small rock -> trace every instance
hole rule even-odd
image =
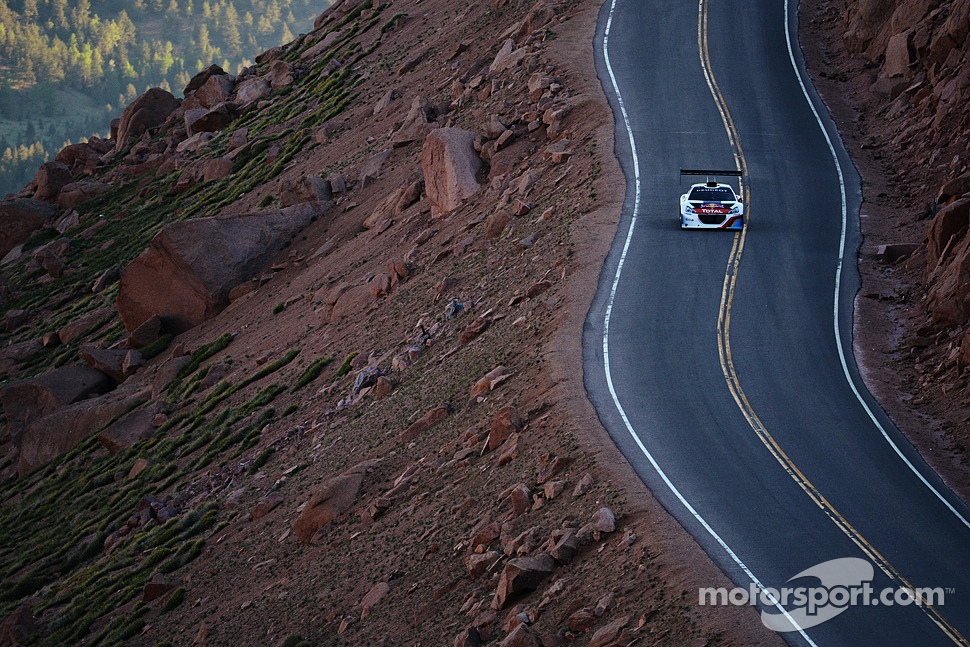
[[[591,474],[586,473],[576,485],[572,493],[574,497],[579,497],[584,495],[592,489],[594,484],[594,480]]]
[[[388,582],[381,582],[376,585],[366,594],[361,603],[361,614],[360,619],[363,620],[370,616],[373,609],[383,598],[389,592],[390,588]]]
[[[268,494],[261,499],[250,513],[249,518],[250,521],[255,521],[265,516],[274,509],[284,502],[284,497],[275,491]]]

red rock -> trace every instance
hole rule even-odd
[[[361,602],[361,614],[360,619],[363,620],[371,615],[373,609],[386,595],[390,589],[388,582],[381,582],[374,586],[365,596]]]
[[[130,138],[139,137],[147,131],[163,124],[170,114],[179,107],[179,102],[170,92],[156,87],[148,90],[125,108],[122,114],[119,124],[115,150],[120,151],[127,145]]]
[[[492,421],[488,438],[487,449],[491,451],[497,448],[508,439],[511,434],[521,429],[524,423],[518,411],[515,407],[509,406],[501,409],[497,412]]]
[[[572,530],[567,530],[565,534],[561,537],[549,551],[550,555],[558,562],[562,564],[566,564],[573,559],[579,550],[580,546],[580,540]]]
[[[539,472],[536,483],[540,485],[550,480],[562,471],[570,461],[569,457],[564,457],[552,456],[554,457],[543,456],[540,461]]]
[[[589,631],[596,623],[598,618],[590,607],[584,607],[575,611],[568,616],[563,623],[568,629],[574,632],[581,633]]]
[[[477,579],[486,573],[486,570],[502,558],[502,554],[496,551],[489,551],[482,553],[471,553],[465,556],[464,563],[467,571],[471,579]]]
[[[152,316],[132,331],[129,335],[127,346],[134,348],[141,348],[154,342],[160,337],[162,330],[162,323],[160,317],[156,316]]]
[[[382,399],[390,395],[394,387],[393,383],[384,376],[379,376],[375,385],[374,395],[378,399]]]
[[[429,133],[436,128],[437,124],[431,122],[434,118],[434,110],[426,97],[418,95],[413,99],[408,113],[399,129],[394,133],[391,143],[395,149],[417,141],[425,139]]]
[[[211,108],[217,105],[228,101],[233,90],[234,83],[229,75],[214,73],[195,91],[195,96],[204,108]]]
[[[66,146],[59,151],[55,157],[55,161],[63,163],[73,172],[94,168],[102,155],[108,150],[102,150],[108,146],[98,146],[94,145],[90,142],[83,143],[73,144]]]
[[[511,501],[513,514],[516,516],[520,516],[529,510],[532,503],[531,496],[531,492],[525,484],[518,484],[511,492],[509,496]]]
[[[504,443],[499,448],[499,456],[494,463],[498,466],[502,466],[507,464],[517,458],[520,452],[520,442],[521,438],[518,433],[512,433]]]
[[[272,93],[272,87],[269,81],[262,77],[248,77],[239,81],[234,90],[235,102],[245,110],[244,106],[251,104],[266,98]]]
[[[3,406],[8,423],[15,438],[31,423],[56,410],[108,390],[109,382],[105,374],[90,367],[70,366],[51,370],[29,380],[11,383],[0,389],[0,402]]]
[[[166,329],[179,334],[212,317],[226,307],[230,290],[253,276],[277,254],[294,235],[328,209],[326,204],[314,203],[240,216],[191,219],[170,224],[154,237],[150,248],[129,264],[123,272],[117,300],[118,311],[127,330],[134,330],[153,316],[159,316]]]
[[[552,287],[552,283],[549,281],[541,281],[534,284],[527,289],[526,294],[526,298],[534,298],[540,295]]]
[[[57,212],[57,207],[42,201],[29,198],[15,198],[0,202],[0,258],[4,257],[15,247],[25,242],[33,232],[39,229],[53,218]]]
[[[150,438],[155,432],[153,421],[159,410],[158,404],[137,409],[124,415],[116,421],[112,423],[98,435],[98,440],[111,454],[115,454],[124,449],[130,448],[139,442]]]
[[[20,605],[0,625],[0,645],[16,647],[38,632],[39,628],[29,605]]]
[[[47,202],[56,202],[57,197],[63,188],[74,180],[69,167],[62,162],[50,161],[41,165],[35,175],[33,183],[36,187],[33,198]]]
[[[134,463],[127,476],[128,480],[136,477],[150,466],[152,464],[146,459],[142,458],[138,458]]]
[[[482,334],[489,326],[492,318],[483,316],[484,317],[478,317],[468,324],[459,337],[460,344],[464,345],[469,343]]]
[[[483,644],[482,638],[478,630],[474,627],[470,627],[458,633],[452,643],[453,647],[481,647]]]
[[[225,70],[218,65],[212,64],[201,70],[192,77],[183,90],[183,94],[186,95],[195,92],[203,86],[214,76],[221,76],[226,75]]]
[[[157,574],[144,585],[142,601],[148,603],[165,595],[172,590],[172,585],[164,575]]]
[[[538,555],[511,559],[506,564],[503,570],[491,605],[493,609],[503,609],[514,595],[533,590],[550,574],[556,569],[556,561],[547,553],[539,553]]]
[[[74,448],[77,444],[105,426],[112,420],[130,410],[138,403],[148,399],[148,393],[137,389],[119,389],[105,395],[80,401],[58,409],[34,421],[24,430],[20,441],[19,474],[24,475],[33,469]]]
[[[605,647],[614,643],[619,639],[624,628],[630,623],[630,616],[622,616],[597,630],[590,639],[589,647]]]
[[[486,239],[494,239],[501,236],[512,220],[512,216],[507,211],[500,209],[493,213],[486,219],[485,228],[485,235]]]
[[[102,349],[95,346],[83,346],[78,353],[79,358],[87,363],[94,368],[106,374],[113,380],[118,383],[124,382],[127,376],[124,373],[122,367],[127,351],[122,349]]]
[[[250,521],[255,521],[265,516],[277,507],[284,502],[284,497],[278,492],[273,491],[262,497],[250,513],[249,518]]]
[[[510,374],[508,370],[505,366],[500,365],[490,371],[473,385],[469,393],[469,400],[474,400],[479,396],[484,394],[493,389]]]
[[[410,425],[401,435],[401,439],[407,442],[415,439],[423,433],[430,429],[433,425],[445,419],[449,413],[447,406],[440,405],[428,411],[428,412],[421,418]]]
[[[541,635],[529,625],[525,623],[521,623],[512,630],[499,644],[500,647],[543,647],[543,643]]]
[[[479,191],[480,185],[475,177],[483,164],[474,149],[473,144],[476,137],[474,133],[454,128],[439,128],[428,135],[422,148],[422,168],[424,175],[426,192],[431,202],[433,216],[450,212]]]
[[[292,526],[294,533],[302,544],[309,543],[317,532],[329,523],[351,509],[366,475],[379,461],[372,460],[360,463],[341,474],[326,481],[308,502]]]
[[[939,264],[942,255],[947,246],[954,247],[950,240],[970,224],[970,198],[963,198],[945,206],[938,211],[931,224],[927,236],[927,270],[932,271]]]
[[[546,499],[550,500],[554,499],[562,493],[565,489],[567,484],[566,481],[559,480],[557,481],[549,481],[543,484],[543,493]]]
[[[494,541],[500,537],[503,527],[501,523],[493,522],[484,525],[476,531],[469,541],[470,548],[477,549],[481,546],[487,547]]]
[[[374,298],[371,294],[371,288],[369,284],[348,288],[338,297],[329,314],[328,318],[330,322],[337,322],[345,317],[362,312],[369,305],[373,302]]]
[[[368,284],[371,298],[375,299],[387,296],[391,289],[391,277],[386,274],[382,273],[375,276]]]

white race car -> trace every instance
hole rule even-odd
[[[726,176],[741,177],[740,171],[681,169],[681,175],[708,175],[708,181],[692,185],[687,193],[680,196],[681,227],[685,229],[690,228],[740,230],[744,228],[744,206],[740,197],[731,185],[717,182],[717,176]]]

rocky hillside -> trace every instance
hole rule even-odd
[[[970,372],[970,291],[970,151],[970,0],[810,0],[802,4],[803,41],[819,87],[836,118],[864,181],[863,230],[866,238],[862,253],[863,286],[856,345],[868,377],[884,404],[930,460],[964,496],[970,494]]]
[[[579,341],[582,321],[616,223],[623,184],[612,151],[612,120],[592,69],[591,42],[598,4],[590,0],[474,3],[342,0],[319,16],[311,32],[263,54],[237,77],[212,66],[190,80],[183,100],[153,89],[129,105],[107,139],[69,146],[38,171],[34,182],[0,204],[2,479],[0,487],[0,645],[481,645],[776,644],[751,610],[700,610],[692,603],[697,587],[728,584],[631,476],[593,416],[582,390]]]

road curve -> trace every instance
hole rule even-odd
[[[855,558],[873,565],[872,589],[927,588],[944,592],[934,604],[846,605],[830,619],[802,618],[796,605],[762,605],[763,615],[793,619],[806,628],[780,633],[792,645],[970,645],[970,510],[933,473],[864,388],[852,357],[852,305],[859,283],[855,257],[859,242],[860,182],[819,99],[809,85],[797,46],[795,7],[776,0],[606,0],[594,43],[598,72],[616,114],[616,151],[628,180],[624,212],[584,330],[584,376],[587,392],[608,432],[646,484],[739,587],[811,585],[812,579],[789,579],[814,566],[837,558]],[[680,231],[676,200],[686,185],[677,172],[686,167],[743,170],[749,222],[745,233]]]

